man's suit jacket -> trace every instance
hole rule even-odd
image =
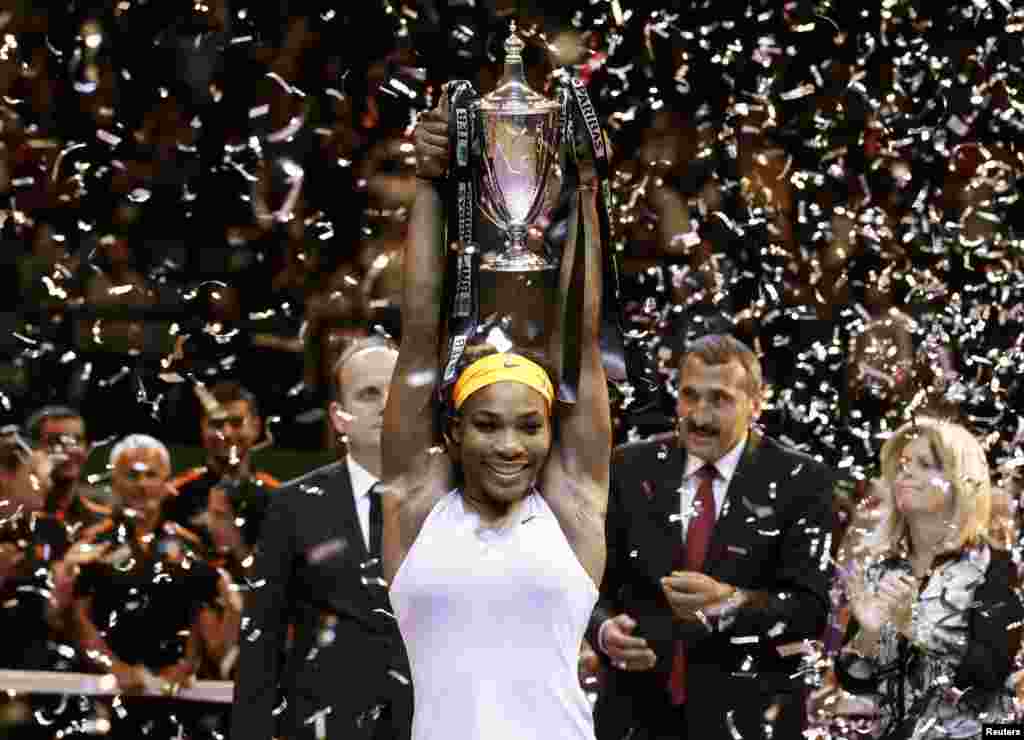
[[[658,580],[672,572],[673,551],[682,536],[677,515],[687,455],[674,438],[625,445],[615,450],[606,527],[608,558],[600,596],[586,636],[597,647],[597,630],[604,619],[626,612],[638,623],[634,635],[645,638],[658,657],[653,671],[628,673],[614,668],[602,653],[609,671],[595,711],[598,740],[619,740],[651,714],[649,707],[670,701],[666,688],[677,638],[686,641],[688,661],[686,714],[690,738],[730,739],[726,715],[743,737],[763,737],[763,713],[775,703],[782,711],[775,724],[774,738],[797,738],[803,713],[798,680],[788,678],[799,668],[799,657],[781,658],[777,646],[806,638],[819,638],[825,628],[829,601],[833,474],[825,466],[756,432],[751,432],[715,525],[703,570],[709,577],[751,592],[753,602],[738,612],[734,624],[711,634],[705,626],[675,621]]]
[[[348,469],[342,461],[317,470],[276,490],[265,520],[244,610],[231,730],[232,740],[271,740],[277,724],[284,739],[315,738],[317,717],[322,716],[328,738],[374,738],[375,715],[386,706],[397,730],[395,738],[410,737],[412,697],[407,656],[383,586],[373,581],[381,575],[379,563],[370,560],[357,516]],[[288,702],[279,720],[272,715],[282,698]],[[288,631],[293,623],[295,636],[287,650]]]

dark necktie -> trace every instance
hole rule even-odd
[[[694,474],[698,483],[693,505],[695,512],[689,521],[685,544],[677,542],[673,564],[673,570],[701,571],[707,551],[716,517],[713,489],[713,482],[718,474],[714,465],[706,464]],[[686,699],[686,657],[683,641],[676,640],[675,649],[669,683],[669,687],[673,705],[681,705]]]
[[[377,489],[379,483],[375,483],[367,494],[370,498],[369,525],[369,554],[370,558],[380,558],[382,538],[383,522],[381,504],[381,497]]]

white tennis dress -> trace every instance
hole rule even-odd
[[[591,706],[579,684],[577,671],[579,648],[599,592],[568,543],[555,516],[539,493],[528,494],[512,524],[499,531],[482,528],[478,513],[465,506],[457,489],[436,503],[390,585],[390,598],[410,659],[414,697],[413,740],[594,740]]]

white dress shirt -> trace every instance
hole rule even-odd
[[[713,465],[718,474],[713,480],[712,489],[715,506],[715,521],[722,511],[730,481],[734,475],[746,445],[747,436],[745,436]],[[682,485],[680,489],[680,517],[682,522],[689,522],[688,513],[696,496],[699,482],[696,473],[705,465],[705,461],[693,454],[688,454]],[[680,527],[682,540],[686,542],[687,526]]]
[[[356,510],[367,551],[370,551],[370,498],[369,493],[371,488],[379,481],[350,455],[346,455],[345,460],[349,474],[353,495],[355,500]]]

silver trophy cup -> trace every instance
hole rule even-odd
[[[480,161],[473,166],[480,208],[486,217],[508,236],[505,248],[485,257],[481,264],[481,269],[509,272],[526,272],[554,269],[556,265],[527,248],[527,230],[546,205],[549,182],[560,151],[561,125],[561,105],[556,101],[550,100],[532,90],[525,81],[522,54],[525,43],[517,36],[514,25],[505,46],[506,51],[504,74],[495,90],[474,104],[475,128],[479,137]]]

